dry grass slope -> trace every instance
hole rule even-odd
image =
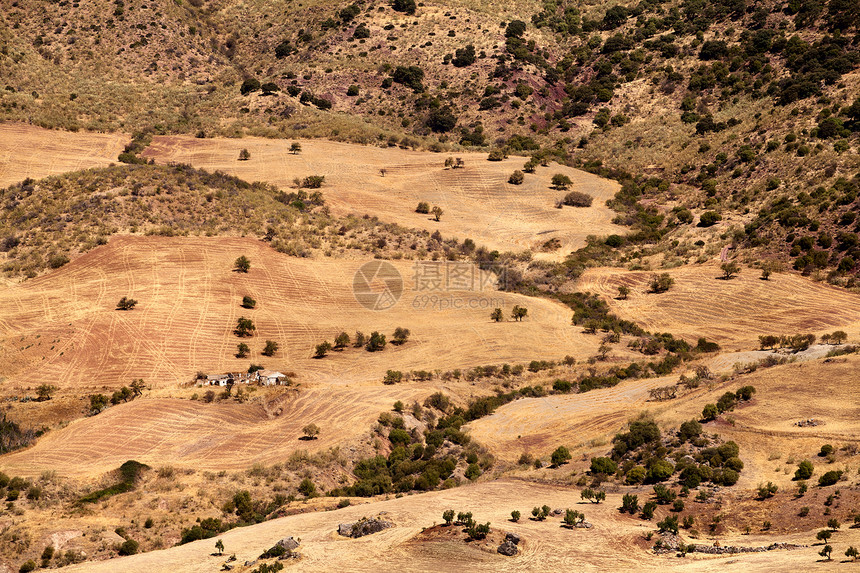
[[[385,387],[358,390],[322,388],[287,393],[274,412],[259,403],[246,404],[222,403],[207,404],[177,399],[141,399],[109,409],[97,416],[78,420],[63,429],[50,433],[29,449],[4,456],[0,462],[0,469],[11,475],[39,476],[43,471],[52,470],[63,476],[94,477],[114,469],[130,458],[157,467],[165,465],[209,471],[244,470],[258,463],[269,465],[282,462],[297,450],[317,451],[337,446],[344,447],[355,442],[370,429],[381,411],[389,410],[394,401],[417,399],[428,393],[426,389]],[[300,441],[303,426],[314,422],[323,430],[317,440]]]
[[[53,131],[16,123],[0,123],[0,189],[28,178],[38,179],[67,172],[105,166],[116,161],[117,157],[131,138],[121,133],[105,134],[79,132]]]
[[[398,304],[384,313],[363,308],[352,293],[353,276],[364,261],[296,259],[276,252],[260,241],[237,238],[181,238],[116,236],[109,243],[42,277],[0,289],[0,306],[7,310],[0,320],[0,373],[20,389],[45,382],[84,392],[118,387],[138,377],[157,387],[189,382],[199,370],[210,373],[246,370],[250,361],[270,368],[297,372],[302,383],[379,383],[387,370],[446,370],[483,364],[520,363],[536,359],[559,359],[567,354],[582,358],[593,354],[598,342],[570,325],[569,309],[554,302],[494,291],[446,293],[462,301],[465,307],[441,310],[423,302],[426,291],[414,291],[412,262],[396,262],[406,287]],[[312,359],[314,344],[332,339],[340,332],[379,331],[389,336],[398,325],[412,330],[408,344],[373,354],[353,347],[320,360]],[[243,341],[232,334],[239,316],[251,317],[257,327],[256,336],[244,340],[251,348],[249,359],[235,359],[237,343]],[[529,307],[529,316],[524,322],[491,323],[487,300],[502,306],[507,316],[515,303]],[[248,274],[232,272],[234,261],[239,255],[247,255],[253,263]],[[126,312],[114,310],[117,301],[125,295],[140,301],[136,309]],[[281,348],[271,359],[260,355],[266,339],[276,340]],[[239,307],[244,294],[258,300],[254,311]],[[540,339],[546,351],[522,342]]]
[[[604,204],[618,189],[618,184],[584,172],[555,164],[539,168],[536,174],[526,176],[524,185],[516,186],[507,183],[508,176],[526,161],[516,156],[500,162],[488,162],[486,153],[456,153],[465,160],[465,168],[453,170],[442,168],[447,155],[304,139],[301,154],[289,154],[290,141],[257,138],[229,139],[198,139],[186,136],[156,136],[143,156],[157,161],[186,163],[211,171],[220,170],[248,181],[264,181],[285,188],[293,185],[293,179],[315,174],[326,176],[324,195],[334,214],[369,214],[389,222],[474,240],[477,244],[502,251],[537,250],[548,240],[557,237],[563,246],[556,255],[561,256],[584,245],[586,236],[622,233],[626,230],[611,223],[614,213]],[[573,182],[572,189],[594,196],[593,207],[556,209],[555,204],[565,192],[550,190],[550,179],[554,173],[565,173]],[[413,212],[421,200],[444,209],[441,221]],[[238,161],[241,149],[248,149],[252,156],[248,161]]]
[[[717,263],[690,265],[669,271],[675,282],[671,290],[663,294],[648,293],[652,272],[630,272],[613,269],[590,269],[581,278],[577,285],[578,290],[601,294],[609,303],[613,312],[626,319],[635,321],[648,330],[671,333],[694,339],[702,335],[731,349],[750,349],[758,347],[758,334],[825,333],[839,328],[855,335],[860,331],[860,297],[845,290],[819,283],[795,274],[773,274],[768,281],[760,280],[758,269],[745,268],[737,277],[727,281],[720,279],[722,274]],[[627,300],[616,300],[620,285],[627,285],[632,291]]]

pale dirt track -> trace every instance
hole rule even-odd
[[[744,268],[738,276],[728,281],[718,278],[723,274],[716,263],[697,266],[687,266],[668,271],[676,282],[667,293],[655,294],[648,292],[648,282],[654,273],[641,271],[635,272],[604,268],[587,270],[577,284],[577,290],[601,294],[616,314],[622,318],[632,320],[649,330],[683,336],[693,341],[700,336],[716,341],[729,350],[750,350],[758,348],[758,336],[764,334],[824,333],[839,329],[846,330],[852,339],[860,333],[860,296],[795,274],[773,274],[769,281],[760,280],[757,269]],[[616,300],[619,285],[627,285],[632,290],[627,300]]]
[[[616,509],[620,504],[620,495],[610,494],[605,504],[581,504],[578,489],[540,485],[517,481],[503,480],[347,508],[333,512],[320,512],[297,515],[233,530],[220,536],[227,555],[235,553],[239,571],[246,560],[253,560],[283,537],[291,535],[301,539],[299,551],[304,557],[298,562],[286,562],[284,571],[449,571],[462,569],[465,564],[473,571],[525,571],[575,570],[598,571],[712,571],[716,570],[763,571],[822,570],[832,565],[816,563],[818,547],[711,558],[698,556],[680,560],[673,556],[656,556],[645,551],[642,536],[654,525],[635,518],[621,516]],[[68,571],[113,572],[209,572],[218,570],[227,557],[212,556],[214,541],[210,539],[168,549],[100,563],[90,563],[69,567]],[[521,553],[512,559],[458,542],[419,541],[421,528],[441,523],[441,513],[446,508],[473,512],[477,522],[491,521],[491,527],[520,534],[524,540]],[[511,509],[519,509],[525,517],[533,506],[544,504],[561,508],[570,507],[583,511],[595,528],[570,530],[561,527],[558,517],[540,523],[523,518],[515,524],[508,521]],[[382,513],[398,526],[369,537],[355,540],[338,537],[335,532],[338,523]],[[773,538],[751,535],[729,540],[740,545],[757,546],[771,543]],[[860,538],[858,530],[840,532],[840,544]],[[810,533],[787,540],[808,543]]]
[[[334,214],[367,214],[408,227],[439,231],[445,236],[473,239],[477,244],[503,251],[536,250],[549,239],[558,238],[563,247],[546,256],[559,258],[584,245],[586,236],[626,232],[625,228],[610,224],[614,214],[604,203],[619,189],[617,183],[577,170],[555,164],[538,168],[536,174],[526,174],[524,183],[518,186],[507,184],[508,175],[525,163],[525,157],[513,157],[501,162],[488,162],[486,153],[455,153],[465,161],[465,168],[454,170],[442,168],[447,155],[315,140],[301,140],[303,151],[296,156],[288,152],[291,141],[256,138],[230,139],[198,139],[188,136],[157,136],[142,155],[159,163],[178,162],[213,171],[219,170],[249,181],[265,181],[286,189],[293,185],[293,179],[315,174],[325,176],[324,195]],[[573,180],[572,190],[585,192],[595,197],[592,207],[555,209],[555,203],[566,193],[549,189],[551,176],[562,172]],[[444,214],[439,222],[413,211],[420,200],[442,207]],[[239,152],[246,147],[251,155],[250,161],[238,161]],[[387,169],[384,177],[379,173],[382,168]]]
[[[124,134],[103,134],[83,132],[76,133],[43,129],[29,125],[13,123],[0,123],[0,189],[28,178],[38,179],[53,175],[95,167],[103,167],[116,162],[119,154],[131,138]]]
[[[406,289],[397,305],[386,311],[372,311],[359,305],[352,292],[353,275],[364,261],[313,260],[288,257],[255,240],[235,238],[148,238],[115,236],[108,244],[82,256],[60,269],[24,283],[0,288],[0,375],[23,388],[45,382],[65,388],[95,390],[115,388],[139,378],[156,387],[190,382],[197,372],[215,373],[246,370],[251,362],[284,372],[295,371],[301,383],[379,383],[387,370],[446,370],[486,364],[521,363],[536,359],[559,359],[568,354],[584,359],[595,352],[598,342],[571,325],[568,307],[548,300],[495,291],[450,293],[467,304],[463,309],[414,308],[415,298],[428,293],[414,290],[412,261],[396,261]],[[319,360],[313,359],[313,346],[342,332],[379,331],[389,336],[398,325],[413,331],[407,344],[375,353],[352,347]],[[502,306],[507,316],[515,304],[527,306],[530,315],[523,322],[491,322],[489,301]],[[257,328],[254,338],[238,339],[232,332],[240,315],[252,318]],[[243,253],[253,261],[248,274],[232,272],[233,261]],[[140,301],[129,313],[113,309],[123,295]],[[260,354],[266,339],[277,340],[281,348],[271,359]],[[236,344],[244,340],[252,348],[250,357],[235,359]],[[246,293],[258,301],[254,311],[239,307]],[[543,349],[523,342],[541,340]]]

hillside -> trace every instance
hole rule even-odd
[[[222,171],[249,181],[264,181],[283,189],[293,186],[294,179],[317,173],[326,177],[323,194],[334,216],[371,214],[382,221],[465,239],[492,250],[520,252],[529,249],[538,257],[560,260],[571,251],[583,247],[588,235],[605,235],[624,232],[624,227],[610,223],[615,215],[606,205],[618,189],[618,185],[585,172],[556,164],[540,168],[537,173],[526,175],[522,183],[514,186],[507,181],[511,173],[521,167],[521,159],[487,161],[487,153],[468,152],[455,154],[464,161],[464,168],[444,168],[446,156],[398,149],[387,149],[311,140],[301,142],[301,154],[290,154],[291,141],[254,138],[232,139],[200,139],[176,136],[156,136],[141,156],[159,163],[185,163],[210,171]],[[573,181],[568,190],[589,194],[593,199],[592,206],[558,209],[557,204],[570,191],[554,189],[550,178],[559,173]],[[415,208],[421,201],[444,210],[439,222],[430,214],[415,213]],[[243,162],[237,159],[242,149],[248,149],[252,159]]]
[[[420,496],[407,497],[334,512],[320,512],[294,516],[231,532],[222,536],[226,550],[236,554],[238,564],[253,560],[285,535],[301,536],[301,560],[296,565],[304,570],[321,571],[337,566],[354,571],[372,571],[381,568],[406,568],[420,572],[461,566],[463,562],[480,571],[537,571],[552,567],[572,566],[586,570],[707,571],[733,563],[749,571],[788,570],[799,566],[811,570],[830,570],[832,564],[818,563],[816,547],[746,554],[717,558],[691,556],[682,561],[651,555],[642,549],[644,528],[614,510],[621,500],[613,494],[601,505],[580,505],[575,491],[513,480],[497,482]],[[515,532],[524,538],[522,554],[509,558],[462,541],[434,541],[420,532],[440,522],[442,507],[474,511],[477,520],[488,520],[502,530]],[[149,553],[113,562],[72,567],[69,571],[108,571],[119,564],[131,571],[199,571],[220,565],[226,559],[211,556],[213,543],[207,540],[160,552]],[[506,522],[513,507],[527,513],[530,507],[546,503],[553,507],[579,507],[594,525],[593,530],[569,530],[558,526],[557,521],[539,522],[524,519],[519,523]],[[398,526],[366,539],[354,540],[340,538],[334,532],[338,523],[381,513]],[[768,545],[769,539],[760,535],[731,538],[731,542],[747,546]],[[856,530],[841,534],[844,542],[856,542]],[[795,543],[806,541],[807,537],[793,536],[786,539]]]
[[[697,0],[621,3],[608,7],[577,2],[518,2],[502,10],[488,4],[455,2],[402,3],[342,2],[326,5],[199,0],[181,5],[164,0],[75,7],[21,0],[3,16],[4,28],[1,117],[57,128],[192,134],[198,137],[260,135],[278,138],[321,137],[408,148],[502,147],[515,154],[551,154],[594,171],[610,173],[636,188],[627,201],[647,209],[649,233],[624,253],[639,252],[661,264],[685,257],[684,243],[703,239],[701,227],[712,227],[708,239],[742,245],[741,257],[751,262],[766,257],[807,272],[824,271],[834,283],[851,286],[859,255],[856,242],[857,152],[860,100],[857,6],[843,0],[809,3],[774,0],[752,4],[725,1],[706,6]]]
[[[858,0],[518,0],[507,2],[480,0],[7,0],[0,16],[0,573],[46,570],[272,573],[279,571],[543,571],[547,570],[652,571],[813,571],[849,567],[860,559],[860,409],[857,398],[860,338],[860,8]],[[338,535],[339,524],[360,520],[358,534],[376,516],[393,525],[362,539]],[[295,551],[272,546],[289,535],[299,541]]]

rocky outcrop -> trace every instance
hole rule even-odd
[[[688,544],[684,546],[687,553],[697,553],[717,555],[726,555],[742,553],[756,553],[784,549],[794,549],[804,547],[803,545],[792,544],[788,543],[773,543],[767,546],[750,547],[746,546],[722,546],[717,543],[712,545],[698,544]],[[665,533],[661,535],[659,546],[655,545],[655,553],[666,553],[679,551],[682,541],[680,537],[671,533]]]
[[[506,539],[502,544],[500,544],[497,550],[500,554],[507,556],[514,556],[518,554],[518,549],[517,545],[512,542]]]
[[[299,546],[299,542],[291,536],[284,538],[277,542],[276,546],[280,546],[289,551],[291,551],[295,549]]]
[[[507,556],[513,556],[517,555],[519,551],[518,546],[521,541],[521,537],[518,534],[507,532],[504,541],[499,546],[497,550],[500,554]]]
[[[339,524],[338,529],[338,534],[346,537],[357,538],[373,534],[394,526],[394,524],[379,518],[364,518],[356,522]]]

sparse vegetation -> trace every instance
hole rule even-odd
[[[249,272],[251,264],[250,260],[244,255],[239,256],[234,263],[234,269],[239,272],[245,273]]]
[[[137,300],[133,299],[129,297],[122,297],[117,304],[116,308],[119,310],[125,310],[123,311],[132,310],[137,304]]]

